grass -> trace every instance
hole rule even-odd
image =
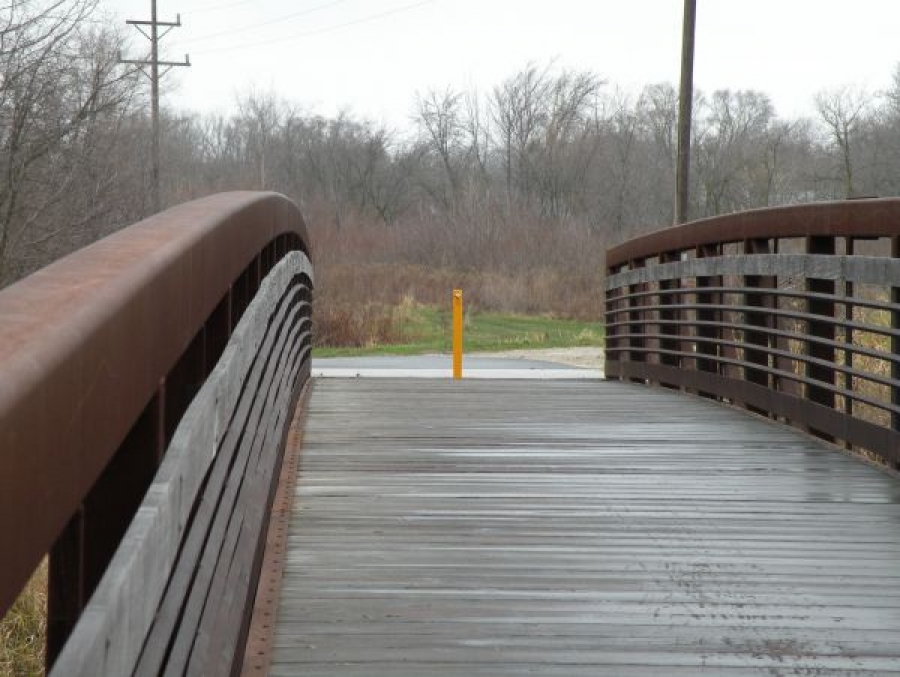
[[[464,348],[465,352],[548,348],[603,345],[604,333],[602,323],[547,317],[489,312],[466,314],[464,325]],[[394,313],[394,340],[387,342],[372,342],[366,346],[348,347],[321,346],[314,349],[315,357],[351,356],[380,354],[389,355],[410,355],[437,352],[449,352],[452,348],[452,317],[449,309],[413,304],[402,304]]]
[[[46,558],[36,571],[29,582],[5,617],[0,622],[0,675],[44,675],[44,654],[46,626],[47,578],[47,563]]]

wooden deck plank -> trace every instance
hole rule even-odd
[[[272,674],[395,676],[602,675],[900,675],[900,482],[795,431],[707,401],[624,383],[582,382],[348,380],[316,381],[310,402],[275,641]]]

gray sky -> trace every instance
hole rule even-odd
[[[200,111],[227,111],[233,107],[235,95],[251,88],[271,90],[313,112],[332,114],[346,107],[358,115],[399,128],[407,127],[416,91],[449,86],[485,91],[530,62],[543,66],[553,59],[559,67],[594,70],[611,83],[633,92],[648,83],[678,81],[683,0],[158,0],[160,19],[172,19],[180,12],[183,24],[163,40],[163,57],[177,60],[189,52],[193,67],[174,70],[167,82],[176,87],[166,100],[168,104]],[[782,116],[811,115],[813,93],[824,88],[856,83],[873,91],[887,87],[900,56],[900,0],[698,0],[695,86],[704,90],[754,88],[768,93]],[[116,20],[149,18],[150,0],[104,0]],[[146,48],[146,40],[134,32],[133,55]]]

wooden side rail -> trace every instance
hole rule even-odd
[[[0,540],[4,560],[0,572],[0,615],[4,615],[42,558],[50,554],[47,665],[52,664],[91,597],[150,486],[185,411],[217,364],[232,334],[268,272],[291,251],[309,252],[307,230],[295,205],[282,196],[269,193],[238,192],[216,195],[176,207],[121,231],[67,257],[0,292]]]
[[[110,566],[56,663],[52,674],[90,677],[95,675],[232,674],[240,668],[268,519],[286,433],[298,395],[309,374],[312,271],[305,254],[293,253],[281,261],[265,280],[233,334],[221,359],[182,419],[156,477]]]
[[[896,467],[900,459],[900,199],[878,199],[766,209],[698,221],[630,241],[607,252],[606,309],[607,332],[606,371],[608,377],[678,388],[731,403],[791,424],[849,448],[870,452]]]

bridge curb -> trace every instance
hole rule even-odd
[[[265,551],[256,591],[243,660],[241,675],[245,677],[267,676],[271,665],[275,631],[275,626],[288,543],[290,521],[292,512],[309,402],[313,386],[313,379],[308,379],[297,399],[294,416],[289,429],[280,468],[277,487],[267,527]]]

